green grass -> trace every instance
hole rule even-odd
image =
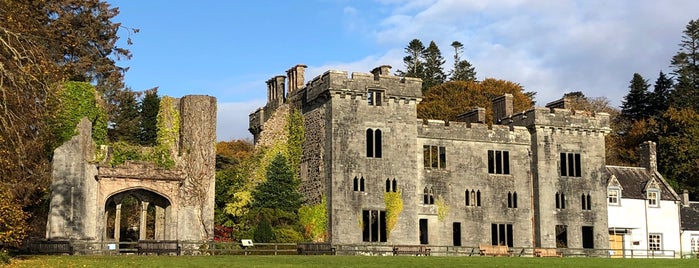
[[[242,267],[246,268],[269,267],[397,267],[405,268],[416,267],[535,267],[628,267],[634,268],[647,267],[665,268],[670,267],[699,267],[699,259],[617,259],[595,258],[540,258],[518,257],[411,257],[376,256],[372,257],[366,256],[136,256],[31,256],[13,260],[9,267],[98,267],[102,268],[111,267],[165,267],[169,268],[182,267]]]

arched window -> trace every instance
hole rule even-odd
[[[479,189],[476,193],[476,206],[480,207],[481,205],[481,193]]]
[[[365,178],[364,180],[363,175],[360,179],[360,191],[363,192],[365,191]]]
[[[359,181],[357,177],[355,176],[353,180],[353,189],[354,191],[358,191],[359,189]]]
[[[517,204],[517,193],[515,192],[511,195],[513,196],[512,200],[513,198],[513,208],[517,208],[518,207]]]
[[[423,193],[423,204],[429,204],[429,191],[428,187],[425,187]]]
[[[387,192],[391,192],[391,183],[390,179],[386,179],[385,191]]]
[[[374,157],[374,131],[371,129],[367,129],[366,132],[366,151],[367,157]]]
[[[392,182],[392,192],[396,192],[397,190],[397,182],[395,178],[394,178]]]
[[[380,129],[378,129],[374,131],[374,143],[375,141],[374,148],[374,153],[375,151],[374,157],[377,158],[381,158],[382,156],[382,133]]]

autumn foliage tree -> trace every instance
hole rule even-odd
[[[490,125],[493,122],[491,104],[492,99],[507,93],[513,95],[514,112],[519,112],[524,111],[532,107],[534,101],[523,92],[522,86],[516,83],[508,81],[489,78],[481,82],[473,81],[455,81],[449,82],[433,87],[423,96],[423,100],[417,105],[417,113],[419,118],[426,119],[435,119],[449,121],[454,121],[457,116],[478,107],[486,108],[486,120]]]

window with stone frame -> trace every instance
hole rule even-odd
[[[608,204],[610,205],[619,206],[620,204],[621,191],[619,188],[615,187],[611,187],[609,188],[608,189]]]
[[[650,233],[648,239],[648,249],[652,251],[658,251],[662,250],[662,234],[658,233]]]
[[[585,194],[584,192],[581,196],[581,209],[584,210],[591,210],[591,198],[590,194]]]
[[[699,253],[699,235],[692,235],[690,239],[690,248],[692,253]]]
[[[446,163],[446,150],[444,146],[427,145],[423,145],[423,160],[425,168],[436,169],[445,169],[447,164]]]
[[[474,189],[468,190],[468,188],[465,192],[465,205],[468,207],[480,207],[481,205],[481,194],[480,190]]]
[[[646,193],[649,207],[659,207],[660,193],[660,191],[656,189],[648,189]]]
[[[370,128],[366,130],[366,156],[370,158],[382,158],[382,131],[379,129],[372,129]]]
[[[425,186],[423,193],[423,204],[428,205],[433,205],[434,203],[434,192],[432,187],[430,186],[426,187]]]
[[[508,208],[517,208],[517,193],[515,192],[508,192]]]
[[[382,210],[362,210],[362,241],[367,242],[387,242],[386,212]]]
[[[356,192],[364,192],[365,190],[365,180],[363,176],[360,178],[359,179],[356,175],[353,180],[353,190]]]
[[[513,247],[513,240],[514,236],[513,231],[513,225],[508,223],[491,223],[491,245],[505,245],[509,247]]]
[[[556,192],[555,196],[556,208],[559,209],[565,209],[566,206],[565,194],[563,193]]]
[[[384,95],[382,90],[370,89],[367,92],[367,102],[369,106],[382,106],[383,104],[383,95]]]
[[[582,172],[581,163],[581,155],[578,153],[560,153],[560,175],[564,177],[581,177]]]
[[[510,174],[509,155],[509,151],[495,150],[488,150],[488,174],[499,174],[506,175]]]
[[[397,182],[395,178],[392,180],[388,178],[387,177],[385,184],[385,191],[388,192],[396,192],[397,190]]]

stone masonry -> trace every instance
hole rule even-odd
[[[257,141],[264,131],[264,124],[275,109],[284,105],[300,110],[305,118],[306,139],[300,166],[301,190],[309,203],[317,203],[323,195],[328,201],[330,243],[366,245],[417,244],[452,246],[477,246],[481,244],[506,244],[512,247],[533,247],[608,248],[604,136],[610,131],[608,114],[569,110],[565,100],[554,101],[544,108],[535,108],[513,115],[511,94],[493,100],[495,125],[484,124],[484,108],[477,108],[459,117],[460,123],[417,119],[416,106],[422,99],[420,79],[395,77],[389,74],[390,66],[379,66],[370,73],[349,73],[340,71],[328,71],[304,84],[303,80],[305,65],[298,65],[287,71],[289,83],[283,77],[277,76],[268,82],[268,94],[282,94],[269,97],[267,105],[250,114],[250,130]],[[401,192],[403,207],[394,230],[386,230],[384,192]]]

